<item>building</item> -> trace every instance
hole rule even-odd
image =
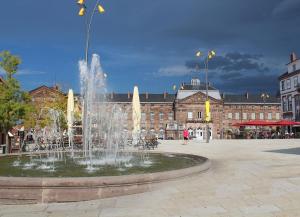
[[[300,59],[297,58],[295,53],[290,54],[290,61],[287,65],[287,72],[279,76],[280,89],[281,105],[283,115],[283,119],[293,120],[296,121],[300,121]]]
[[[201,83],[199,79],[195,78],[188,84],[184,82],[175,94],[161,93],[163,94],[156,94],[144,93],[140,94],[141,110],[142,114],[141,127],[143,133],[148,133],[155,134],[158,138],[167,139],[181,139],[183,129],[188,129],[191,137],[200,140],[204,140],[207,134],[206,131],[205,113],[206,87],[204,83]],[[231,134],[238,129],[232,126],[236,123],[252,120],[281,120],[281,109],[280,98],[270,95],[254,94],[245,93],[241,95],[221,94],[220,91],[211,85],[208,85],[208,95],[211,105],[211,120],[209,124],[210,135],[211,139],[227,138],[229,133]],[[127,115],[128,121],[126,128],[130,131],[132,128],[132,112],[131,107],[132,97],[132,93],[128,92],[127,94],[120,94],[112,93],[107,96],[109,105],[119,105]]]

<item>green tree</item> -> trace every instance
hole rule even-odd
[[[28,93],[21,90],[18,80],[12,76],[17,72],[19,64],[21,63],[21,59],[17,56],[13,55],[8,51],[4,51],[0,53],[0,67],[5,70],[6,76],[4,80],[4,84],[0,84],[0,131],[3,131],[6,135],[6,143],[9,147],[8,140],[8,131],[12,129],[12,127],[18,124],[23,122],[29,112],[33,108],[30,104],[30,97]]]

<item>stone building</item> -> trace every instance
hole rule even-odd
[[[141,105],[141,130],[143,134],[152,134],[161,139],[181,139],[185,128],[189,130],[191,138],[202,140],[206,139],[205,105],[206,97],[206,85],[196,78],[193,78],[190,83],[182,83],[180,88],[173,95],[166,92],[160,94],[146,93],[139,94]],[[251,94],[247,93],[238,95],[219,93],[221,92],[210,84],[208,87],[208,95],[211,105],[211,120],[209,124],[210,135],[211,139],[226,138],[228,133],[232,133],[238,129],[232,125],[245,121],[254,120],[277,120],[281,119],[281,109],[280,98],[268,94],[266,98],[259,94]],[[109,107],[116,105],[120,106],[127,117],[127,122],[125,128],[130,135],[132,128],[132,100],[133,94],[130,92],[126,93],[111,93],[106,96]],[[56,87],[50,87],[42,86],[31,91],[30,92],[33,102],[41,105],[46,102],[53,101],[59,96],[67,96]],[[77,99],[80,96],[76,95]]]
[[[184,128],[188,129],[191,137],[203,141],[206,137],[205,109],[206,93],[206,87],[204,83],[201,83],[199,79],[192,79],[190,84],[183,83],[178,91],[174,94],[163,93],[159,94],[142,93],[140,96],[142,115],[141,128],[143,133],[148,133],[155,134],[158,138],[165,139],[182,139],[182,132]],[[264,97],[260,94],[251,94],[233,95],[221,94],[219,90],[209,85],[208,88],[208,95],[211,105],[211,120],[209,127],[211,139],[215,139],[224,138],[228,132],[233,132],[238,129],[232,126],[236,123],[252,120],[277,120],[281,119],[280,98],[270,95]],[[112,105],[118,104],[122,107],[123,111],[127,114],[128,122],[126,127],[129,132],[132,128],[131,104],[132,98],[132,93],[122,94],[111,93],[108,97],[108,102]]]
[[[50,87],[44,85],[30,91],[29,90],[30,97],[31,95],[32,102],[41,107],[45,105],[46,103],[50,102],[54,102],[59,97],[65,97],[66,95],[62,92],[60,91],[58,86]]]
[[[295,53],[292,53],[290,57],[290,61],[287,65],[287,72],[279,76],[280,88],[281,101],[281,105],[283,113],[283,118],[289,120],[300,121],[300,59],[297,58]]]

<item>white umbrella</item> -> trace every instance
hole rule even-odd
[[[141,114],[141,109],[139,95],[138,87],[136,85],[134,88],[132,104],[132,112],[133,128],[132,135],[133,139],[133,143],[136,144],[137,144],[140,132]]]
[[[70,88],[68,94],[67,111],[67,120],[68,130],[69,142],[69,146],[71,145],[72,129],[73,123],[74,107],[74,96],[72,88],[71,90]]]

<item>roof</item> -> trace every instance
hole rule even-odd
[[[54,92],[64,95],[66,94],[62,92],[63,91],[58,90],[54,87],[50,87],[43,85],[41,86],[36,88],[28,92],[31,94],[36,91],[42,89],[46,89],[51,91]]]
[[[300,74],[300,69],[298,70],[297,70],[293,72],[290,73],[286,72],[278,77],[278,80],[280,80],[291,77],[295,75]]]
[[[206,84],[204,83],[200,83],[200,85],[196,85],[188,84],[183,83],[181,87],[181,90],[206,90]],[[216,88],[215,88],[210,85],[208,85],[208,90],[216,90]]]
[[[163,103],[173,103],[175,99],[175,94],[167,94],[169,93],[163,94],[151,94],[141,93],[143,94],[139,94],[141,104],[142,103],[146,102]],[[122,93],[120,94],[116,93],[110,93],[112,94],[108,94],[107,99],[108,102],[132,102],[132,98],[133,94],[131,93],[126,93],[128,94]],[[127,96],[130,94],[130,97]],[[148,97],[145,96],[148,95]]]
[[[261,94],[248,94],[248,98],[246,94],[239,95],[227,94],[223,94],[223,99],[225,104],[233,104],[237,103],[252,104],[258,104],[256,103],[263,104],[279,104],[281,103],[280,98],[279,98],[274,95],[269,95],[269,98],[265,99],[265,102],[264,100],[261,96]]]

